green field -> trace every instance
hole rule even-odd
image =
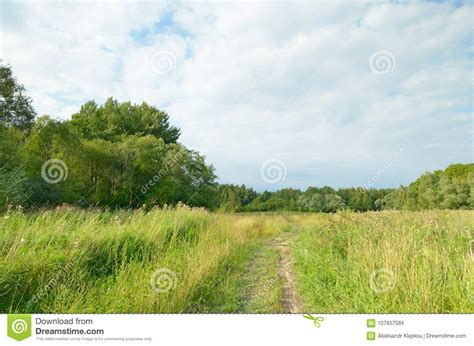
[[[24,213],[20,210],[7,212],[0,217],[0,312],[115,313],[254,312],[258,313],[311,312],[380,312],[459,313],[474,312],[474,274],[473,267],[474,211],[444,211],[410,212],[393,211],[360,213],[340,212],[332,214],[298,213],[224,214],[180,206],[176,208],[126,211],[83,210],[66,207],[34,213]]]

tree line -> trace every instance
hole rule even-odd
[[[219,192],[220,208],[226,211],[248,212],[255,211],[294,211],[317,212],[334,212],[346,209],[360,212],[392,209],[405,210],[450,209],[474,209],[474,164],[453,164],[445,169],[426,173],[407,186],[401,186],[397,189],[341,188],[337,190],[327,186],[321,187],[310,187],[304,191],[288,188],[273,192],[258,193],[244,185],[220,185],[216,188]]]
[[[144,206],[185,204],[216,210],[242,212],[265,211],[302,211],[333,212],[344,209],[359,211],[394,209],[416,210],[437,208],[456,209],[473,209],[473,195],[474,165],[452,165],[445,170],[425,174],[407,187],[396,189],[382,189],[311,187],[304,191],[296,189],[284,189],[274,192],[257,192],[243,185],[218,184],[213,166],[206,163],[205,158],[196,151],[187,148],[179,143],[180,129],[170,125],[168,114],[146,103],[136,104],[109,99],[102,106],[90,100],[67,120],[56,120],[47,115],[38,117],[24,88],[14,76],[10,66],[0,64],[0,210],[19,205],[26,208],[49,207],[65,203],[85,207],[122,208],[136,208]]]

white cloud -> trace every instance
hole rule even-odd
[[[472,65],[472,6],[428,3],[403,4],[327,3],[300,3],[166,4],[153,2],[93,3],[76,3],[3,3],[2,34],[2,56],[13,68],[32,96],[39,113],[47,113],[55,117],[67,117],[85,101],[92,98],[102,103],[108,96],[135,102],[145,101],[166,109],[174,123],[182,128],[182,142],[206,155],[223,182],[245,183],[260,189],[321,184],[337,186],[365,184],[383,165],[387,159],[405,146],[405,154],[384,175],[376,186],[392,186],[408,182],[424,171],[442,168],[451,162],[472,161]],[[269,159],[281,159],[289,169],[286,180],[279,186],[268,185],[259,178],[260,164]],[[371,72],[368,59],[376,51],[389,51],[395,59],[392,72],[381,74]],[[150,61],[157,51],[168,51],[174,54],[177,64],[169,74],[155,74]],[[159,30],[160,19],[171,12],[175,30]],[[134,39],[132,33],[147,30],[146,44]]]

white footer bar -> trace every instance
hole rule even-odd
[[[26,315],[12,315],[2,314],[0,318],[0,345],[18,345],[19,339],[22,345],[66,345],[70,344],[151,345],[226,345],[326,345],[330,344],[351,345],[370,345],[374,344],[395,345],[474,345],[474,315],[417,315],[395,314],[391,315],[367,314],[354,315],[348,314],[313,314],[305,318],[301,315],[191,315],[187,314],[173,315],[89,315],[85,314],[67,315],[40,314]]]

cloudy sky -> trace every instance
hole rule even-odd
[[[215,166],[219,181],[250,185],[258,190],[273,190],[288,186],[304,188],[310,185],[392,187],[407,183],[426,171],[444,168],[451,163],[473,162],[473,46],[474,6],[469,1],[390,3],[381,2],[311,2],[171,3],[150,1],[142,2],[39,2],[1,2],[1,59],[10,65],[31,96],[38,113],[65,119],[78,110],[81,104],[92,99],[100,103],[112,96],[120,101],[147,102],[167,111],[173,124],[182,128],[181,143],[200,152]]]

